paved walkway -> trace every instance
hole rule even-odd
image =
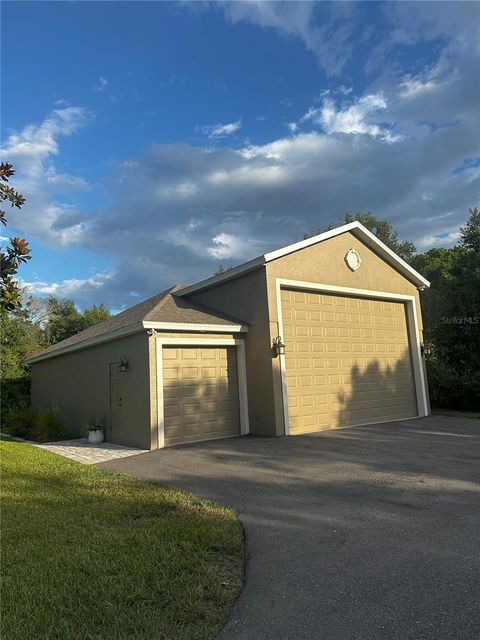
[[[85,464],[95,464],[107,462],[140,454],[145,453],[145,450],[138,449],[112,443],[104,442],[100,444],[93,444],[89,443],[87,438],[82,438],[70,440],[60,441],[43,444],[31,443],[38,447]]]
[[[429,418],[328,431],[318,434],[275,439],[244,437],[174,447],[100,465],[153,480],[168,482],[232,507],[238,511],[246,532],[247,566],[245,587],[219,640],[468,640],[480,639],[480,565],[479,542],[480,520],[480,421],[434,416]]]

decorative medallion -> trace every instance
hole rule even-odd
[[[360,266],[362,261],[360,254],[356,250],[352,248],[347,253],[345,256],[345,261],[348,267],[352,271],[356,271]]]

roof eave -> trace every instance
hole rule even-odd
[[[225,324],[191,323],[159,322],[141,321],[125,327],[70,345],[46,352],[42,352],[27,359],[26,363],[31,364],[69,353],[94,346],[139,332],[153,329],[157,331],[201,333],[244,333],[248,332],[248,326],[243,324]]]
[[[143,322],[138,322],[125,327],[114,330],[107,333],[92,337],[70,345],[49,351],[40,353],[32,356],[26,360],[27,364],[31,364],[65,354],[74,351],[86,348],[136,333],[144,330]]]
[[[248,325],[242,324],[225,324],[203,323],[187,323],[165,322],[144,321],[143,325],[145,329],[153,329],[157,331],[182,331],[205,333],[246,333],[249,329]]]

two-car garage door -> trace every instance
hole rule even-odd
[[[327,294],[290,289],[281,289],[283,331],[286,345],[285,360],[289,425],[290,433],[306,433],[339,426],[345,426],[413,417],[418,415],[407,325],[405,303],[398,302]]]

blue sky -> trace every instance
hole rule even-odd
[[[212,274],[221,265],[237,264],[263,252],[301,239],[304,233],[338,221],[346,210],[367,210],[391,220],[403,238],[414,240],[420,249],[454,244],[469,207],[479,204],[479,45],[480,3],[457,3],[161,2],[4,2],[2,9],[2,156],[18,169],[15,184],[28,199],[21,213],[11,212],[9,232],[23,234],[31,241],[33,259],[20,273],[33,293],[73,297],[81,307],[102,301],[116,310],[178,282],[192,282]]]

